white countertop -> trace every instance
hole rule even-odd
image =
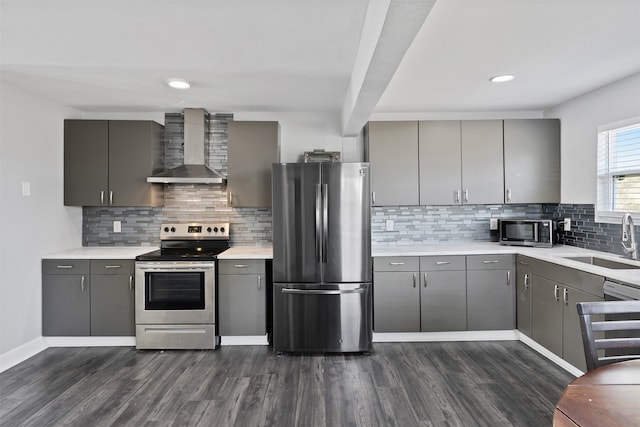
[[[232,247],[229,249],[218,255],[218,259],[272,259],[273,255],[272,246],[239,246],[237,247]]]
[[[146,246],[123,246],[111,247],[101,246],[99,247],[82,247],[69,250],[44,255],[42,259],[135,259],[136,256],[160,249],[158,247]]]
[[[640,269],[613,269],[596,266],[573,260],[568,259],[564,257],[589,256],[595,256],[629,264],[633,266],[640,266],[640,261],[635,261],[616,255],[564,245],[557,245],[552,248],[536,248],[513,246],[506,246],[491,242],[448,243],[444,242],[417,246],[373,246],[372,251],[373,257],[396,256],[464,255],[485,254],[520,254],[530,256],[538,259],[581,270],[586,272],[603,276],[614,281],[625,283],[640,287]]]

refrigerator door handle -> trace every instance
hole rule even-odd
[[[323,246],[322,237],[322,214],[321,210],[322,200],[322,188],[321,184],[316,184],[315,212],[315,232],[316,254],[316,261],[319,265],[322,261],[322,244]]]
[[[360,288],[344,290],[328,290],[306,289],[297,289],[283,288],[281,293],[290,294],[295,294],[318,295],[337,295],[359,293],[364,293],[366,289]]]
[[[323,183],[322,188],[322,217],[323,215],[322,224],[322,262],[325,263],[327,262],[328,233],[328,185]]]

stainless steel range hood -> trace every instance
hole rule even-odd
[[[211,169],[205,164],[205,139],[206,134],[205,125],[205,109],[185,109],[183,113],[184,117],[184,164],[146,178],[148,183],[172,183],[195,184],[226,184],[226,177],[218,172]]]

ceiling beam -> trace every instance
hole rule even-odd
[[[352,73],[350,84],[342,111],[342,126],[343,136],[355,136],[361,131],[390,81],[403,58],[434,5],[435,0],[391,0],[384,2],[377,0],[370,0],[356,60]]]

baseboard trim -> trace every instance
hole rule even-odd
[[[45,350],[48,346],[42,337],[39,337],[0,355],[0,373],[3,372]]]
[[[394,342],[432,342],[455,341],[499,341],[518,340],[518,333],[514,330],[498,330],[496,331],[463,331],[441,332],[427,332],[405,333],[373,333],[373,343]]]
[[[136,346],[136,341],[135,336],[111,337],[97,337],[93,336],[81,337],[70,337],[66,336],[62,337],[55,336],[57,337],[48,336],[43,338],[48,347],[87,347],[116,346]]]
[[[261,335],[257,336],[221,336],[221,346],[232,346],[255,345],[267,345],[269,344],[267,335]]]
[[[562,368],[573,375],[579,377],[585,373],[573,365],[558,356],[529,337],[524,334],[517,332],[519,340],[537,352]]]

